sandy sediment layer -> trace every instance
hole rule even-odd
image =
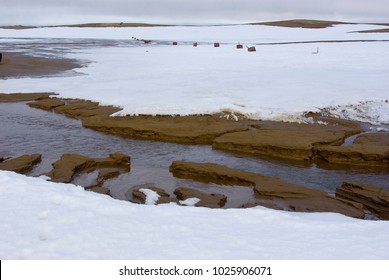
[[[0,158],[0,170],[12,171],[15,172],[23,174],[29,172],[33,167],[35,165],[41,162],[41,155],[39,154],[32,154],[28,155],[24,155],[16,158],[9,159],[6,159]]]
[[[337,188],[336,192],[336,196],[345,199],[360,203],[364,205],[364,208],[370,211],[376,215],[379,219],[389,220],[389,191],[385,189],[376,186],[364,184],[344,182],[341,187]]]
[[[60,59],[37,57],[31,56],[24,54],[8,52],[4,52],[2,60],[0,64],[0,79],[8,78],[13,77],[22,77],[26,76],[30,77],[49,76],[55,75],[65,71],[74,69],[82,67],[77,61],[69,59]]]
[[[18,93],[8,94],[0,93],[0,102],[20,102],[37,100],[46,99],[50,96],[52,95],[56,95],[53,93]]]
[[[129,156],[118,153],[110,154],[108,158],[91,158],[76,154],[65,154],[57,161],[52,164],[53,168],[47,175],[52,181],[57,182],[69,183],[73,181],[74,176],[85,171],[89,173],[97,169],[100,171],[98,176],[97,183],[98,187],[105,180],[117,176],[121,173],[130,171],[131,165]]]
[[[262,200],[254,204],[244,206],[246,207],[262,205],[266,207],[290,211],[309,212],[335,212],[357,218],[364,218],[364,211],[361,204],[346,200],[336,198],[323,191],[315,189],[311,189],[276,178],[255,173],[232,169],[222,165],[207,163],[200,163],[177,161],[170,166],[170,172],[176,177],[211,182],[219,184],[238,185],[243,185],[253,188],[253,195]]]
[[[27,104],[31,107],[49,111],[53,111],[57,113],[63,114],[69,117],[73,118],[82,119],[91,117],[96,116],[102,117],[106,117],[120,110],[121,109],[113,106],[105,106],[101,105],[97,102],[87,101],[89,100],[71,99],[49,98],[29,103]]]
[[[213,140],[223,134],[234,132],[243,131],[250,129],[245,123],[241,123],[229,120],[216,115],[198,115],[194,116],[136,116],[114,117],[96,117],[83,119],[83,126],[102,132],[141,139],[162,141],[189,144],[212,144]]]
[[[311,161],[316,155],[315,151],[318,146],[325,145],[340,145],[346,137],[361,132],[351,128],[338,125],[302,124],[275,122],[261,122],[259,128],[254,131],[249,131],[226,134],[216,139],[213,143],[213,148],[237,152],[243,152],[258,155],[265,155],[284,158]]]
[[[317,157],[330,163],[351,164],[349,163],[356,164],[389,167],[389,134],[387,133],[378,132],[377,133],[360,134],[350,146],[323,146],[317,147],[317,152],[316,150]]]

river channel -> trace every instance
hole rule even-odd
[[[42,153],[42,162],[34,168],[29,175],[37,176],[50,171],[52,163],[57,160],[65,153],[76,153],[91,157],[106,157],[111,153],[120,152],[131,156],[131,172],[114,179],[106,181],[105,186],[110,188],[112,196],[119,199],[127,199],[129,190],[138,185],[148,183],[152,183],[171,192],[177,187],[182,186],[197,188],[206,193],[216,192],[225,194],[229,197],[226,207],[239,207],[243,201],[249,202],[253,200],[251,189],[245,187],[221,186],[174,178],[169,172],[169,167],[173,161],[177,160],[218,163],[233,168],[254,172],[269,176],[273,176],[309,187],[322,189],[331,193],[345,181],[366,183],[383,187],[389,189],[389,174],[387,170],[372,168],[359,168],[343,166],[338,169],[296,162],[278,160],[271,158],[262,158],[222,152],[205,145],[184,145],[152,141],[136,140],[105,134],[84,128],[79,120],[71,119],[58,114],[31,108],[21,101],[17,103],[0,103],[0,155],[4,157],[14,157],[31,153]],[[74,181],[82,185],[93,179],[87,176],[81,176]]]

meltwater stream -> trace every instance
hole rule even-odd
[[[136,140],[105,134],[81,127],[81,122],[58,114],[31,108],[24,103],[0,103],[0,156],[5,157],[14,157],[29,153],[42,153],[42,162],[29,175],[37,176],[51,170],[51,163],[57,160],[65,153],[76,153],[91,157],[106,157],[111,153],[120,152],[131,156],[131,173],[122,175],[116,179],[107,181],[105,185],[110,188],[112,197],[126,200],[126,193],[135,186],[146,183],[152,183],[163,188],[172,193],[177,186],[184,186],[197,188],[207,193],[213,192],[224,193],[229,197],[226,207],[239,207],[243,201],[248,202],[253,201],[251,188],[222,186],[201,183],[175,178],[169,173],[169,167],[174,160],[181,160],[197,162],[209,162],[221,164],[238,169],[260,173],[264,175],[277,177],[306,186],[325,190],[331,193],[344,181],[367,183],[387,188],[389,189],[389,170],[363,168],[333,169],[320,168],[315,165],[307,165],[276,160],[232,154],[214,150],[210,146],[198,145],[183,145],[153,141]]]

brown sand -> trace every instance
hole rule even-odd
[[[46,99],[51,95],[56,95],[53,93],[18,93],[8,94],[0,93],[0,102],[20,102],[37,100]]]
[[[83,67],[74,60],[66,59],[52,59],[39,57],[35,57],[19,53],[5,52],[3,54],[3,58],[0,64],[0,79],[15,77],[21,77],[28,76],[30,77],[49,76],[58,74],[64,71],[71,70],[75,68]]]

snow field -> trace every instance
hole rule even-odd
[[[147,45],[130,43],[126,46],[97,47],[81,50],[69,50],[67,57],[92,62],[87,67],[75,70],[81,74],[62,77],[10,79],[2,81],[0,92],[21,92],[44,91],[56,92],[65,97],[92,99],[107,105],[116,105],[124,109],[118,114],[178,114],[183,115],[216,113],[224,110],[239,112],[253,119],[300,121],[302,113],[327,108],[336,116],[382,124],[389,123],[389,103],[385,102],[389,97],[388,89],[389,59],[388,42],[321,43],[282,45],[259,45],[255,53],[234,49],[237,42],[248,43],[323,40],[389,39],[389,33],[364,34],[350,33],[349,31],[380,28],[372,25],[340,25],[330,28],[315,30],[257,26],[178,27],[134,28],[42,28],[19,31],[0,30],[0,36],[8,36],[38,38],[85,38],[128,39],[132,36],[154,40],[200,41],[199,47],[194,48],[189,44],[176,46],[155,44]],[[212,43],[216,41],[222,42],[221,48],[213,48]],[[319,55],[311,54],[319,47]]]
[[[0,259],[7,259],[388,259],[389,223],[382,221],[371,221],[354,219],[331,213],[295,213],[272,210],[260,207],[249,209],[231,209],[225,210],[178,206],[173,204],[165,205],[139,205],[86,191],[74,185],[48,182],[40,178],[27,177],[10,172],[0,171],[0,204],[3,213],[0,217]]]

